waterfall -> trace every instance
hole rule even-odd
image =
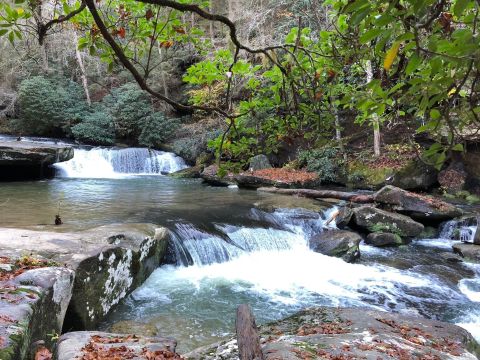
[[[450,220],[443,224],[441,228],[439,237],[442,239],[459,240],[463,242],[473,242],[478,227],[476,218],[466,218],[461,220]]]
[[[326,211],[324,215],[318,213],[301,209],[280,209],[271,214],[255,209],[251,213],[251,219],[272,225],[265,227],[245,227],[217,224],[215,228],[217,233],[213,234],[200,230],[191,224],[177,224],[172,233],[172,238],[169,251],[173,259],[169,260],[179,265],[207,265],[227,262],[247,253],[263,251],[281,251],[308,248],[308,240],[313,234],[321,232],[330,213],[337,208],[333,208]]]
[[[183,169],[187,167],[183,159],[172,153],[153,150],[145,148],[130,148],[122,149],[100,148],[94,148],[89,150],[83,149],[75,149],[75,153],[74,158],[67,162],[55,164],[58,176],[63,177],[90,178],[114,178],[129,174],[156,175],[174,172]]]

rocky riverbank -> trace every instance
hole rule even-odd
[[[73,158],[74,154],[73,147],[69,146],[40,143],[36,143],[25,141],[0,141],[0,180],[16,180],[39,179],[52,175],[53,173],[49,166],[55,163],[67,161]]]

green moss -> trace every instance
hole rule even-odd
[[[358,187],[359,183],[366,187],[373,188],[377,188],[385,184],[386,179],[393,175],[395,171],[391,168],[387,167],[376,168],[372,168],[368,165],[354,161],[351,161],[347,166],[347,172],[348,174],[347,179],[349,183],[355,183],[355,186]]]
[[[404,235],[400,229],[398,228],[396,224],[391,224],[378,222],[368,227],[368,230],[374,233],[380,233],[378,232],[387,233],[391,233],[400,236],[404,236]]]

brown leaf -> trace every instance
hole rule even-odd
[[[35,355],[35,360],[51,360],[52,358],[52,353],[46,348],[42,346],[37,351]]]

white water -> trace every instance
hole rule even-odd
[[[127,175],[156,175],[175,172],[187,167],[183,159],[172,153],[158,151],[145,148],[131,148],[121,149],[99,148],[94,148],[90,150],[80,149],[74,149],[75,153],[74,158],[69,161],[53,165],[58,171],[58,176],[72,178],[118,178]]]
[[[473,242],[478,227],[476,223],[472,224],[470,218],[463,221],[453,220],[446,222],[440,232],[439,237],[442,239],[450,239],[459,240],[463,242]]]

